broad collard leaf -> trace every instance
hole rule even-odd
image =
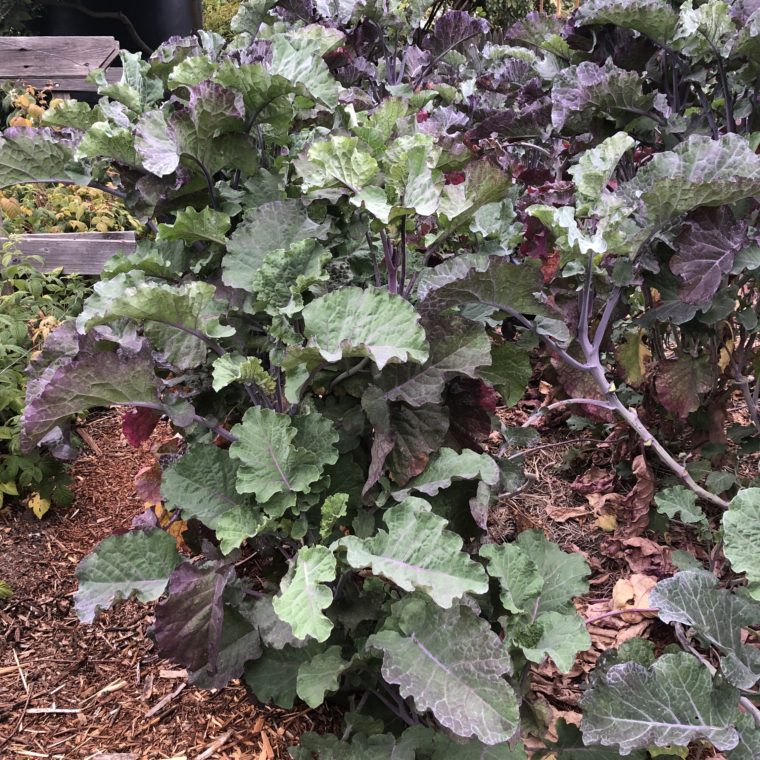
[[[746,573],[749,584],[749,592],[753,598],[760,600],[760,557],[757,550],[760,539],[760,488],[748,488],[739,491],[731,501],[728,510],[724,512],[722,521],[724,535],[725,553],[734,571]]]
[[[397,757],[396,738],[391,734],[377,734],[369,736],[362,733],[355,735],[350,741],[343,741],[337,736],[333,734],[326,734],[306,733],[300,737],[299,746],[289,747],[289,756],[295,760],[313,760],[314,757],[332,760],[386,760]],[[410,756],[399,756],[403,760]]]
[[[323,583],[334,581],[336,573],[336,562],[334,554],[326,547],[317,545],[310,547],[302,547],[298,553],[292,571],[286,575],[281,584],[281,593],[272,600],[274,610],[280,618],[290,625],[294,636],[299,639],[313,638],[322,643],[329,637],[333,624],[322,612],[332,603],[333,596],[332,591]]]
[[[683,522],[689,524],[707,523],[706,517],[701,508],[696,505],[696,493],[683,486],[674,486],[658,492],[654,497],[658,512],[665,515],[671,519],[679,519]]]
[[[635,140],[625,132],[619,132],[605,140],[594,148],[583,153],[575,166],[568,170],[576,186],[576,213],[579,217],[591,212],[602,196],[614,174],[620,160],[627,151],[635,144]]]
[[[528,350],[511,342],[498,345],[494,343],[491,348],[491,365],[487,367],[481,367],[478,371],[478,377],[492,385],[501,396],[506,406],[510,407],[516,405],[524,396],[532,375],[532,368]]]
[[[565,553],[556,544],[549,542],[540,531],[521,531],[517,540],[517,546],[530,558],[537,568],[540,576],[543,580],[543,587],[535,609],[535,615],[551,612],[566,614],[574,612],[572,598],[586,593],[588,589],[587,578],[590,572],[588,565],[582,555]]]
[[[578,726],[568,723],[562,717],[556,723],[557,742],[544,741],[557,757],[563,760],[617,760],[620,756],[617,750],[598,745],[588,745],[584,742],[582,734]],[[648,760],[649,754],[644,750],[635,750],[627,756],[632,760]]]
[[[169,595],[156,606],[155,636],[159,650],[168,654],[191,671],[190,680],[208,688],[223,688],[231,679],[239,677],[243,672],[246,661],[257,658],[261,653],[259,634],[251,622],[252,603],[244,599],[242,592],[230,587],[235,575],[233,566],[221,563],[198,566],[185,562],[176,569],[169,580]]]
[[[450,487],[453,482],[459,480],[477,480],[491,486],[497,485],[501,474],[496,461],[488,454],[479,454],[467,448],[460,453],[448,448],[442,448],[433,455],[424,471],[407,483],[404,489],[393,492],[393,497],[400,501],[404,500],[413,490],[428,496],[434,496],[441,490]]]
[[[189,244],[199,241],[203,241],[225,245],[226,241],[226,234],[231,226],[230,217],[226,214],[207,207],[198,212],[191,206],[177,213],[173,224],[159,224],[158,229],[157,240],[181,240]]]
[[[547,657],[551,658],[558,670],[562,673],[568,673],[573,667],[577,654],[591,648],[592,642],[584,621],[577,613],[562,614],[555,612],[548,612],[537,616],[534,622],[541,630],[541,634],[537,641],[530,646],[521,643],[522,651],[527,659],[533,662],[540,663]]]
[[[456,534],[446,530],[447,521],[432,512],[428,503],[421,499],[409,498],[384,512],[383,519],[387,528],[366,539],[350,536],[341,539],[335,544],[346,549],[346,562],[355,569],[369,568],[377,575],[384,576],[406,591],[422,590],[442,607],[450,607],[466,593],[484,593],[488,586],[485,571],[462,551],[463,540]]]
[[[252,508],[249,498],[238,494],[235,487],[238,468],[238,464],[230,458],[229,452],[214,445],[196,444],[189,447],[188,452],[164,471],[161,483],[161,494],[168,507],[181,509],[184,520],[195,518],[211,529],[216,530],[221,519],[232,510],[244,507]]]
[[[735,724],[738,717],[738,694],[734,688],[726,684],[713,685],[709,670],[689,653],[664,654],[648,669],[634,662],[613,666],[582,699],[583,719],[581,726],[585,743],[619,747],[620,754],[627,755],[633,750],[651,746],[686,745],[697,739],[707,739],[719,750],[729,750],[736,746],[739,739]]]
[[[160,530],[149,532],[135,531],[107,537],[86,557],[78,564],[76,573],[80,586],[74,597],[75,611],[82,622],[92,623],[99,611],[110,608],[114,602],[134,596],[142,602],[154,601],[163,593],[173,571],[181,561],[174,538]]]
[[[226,302],[216,299],[216,289],[212,284],[196,281],[177,286],[146,280],[141,272],[130,272],[96,284],[93,295],[86,301],[84,308],[77,320],[78,329],[83,332],[99,324],[104,324],[127,317],[142,322],[153,342],[159,343],[159,349],[178,332],[183,332],[192,337],[194,343],[204,344],[204,337],[213,338],[226,337],[234,334],[234,328],[220,324],[220,318],[227,310],[228,306]],[[170,328],[172,332],[150,331],[153,323]]]
[[[493,745],[508,741],[514,734],[519,724],[517,699],[511,687],[502,677],[511,672],[511,662],[503,644],[485,620],[480,619],[468,606],[457,604],[445,611],[422,597],[410,596],[395,605],[392,616],[396,630],[386,629],[370,637],[366,647],[383,651],[382,676],[390,683],[398,684],[403,697],[412,697],[418,710],[430,710],[438,721],[459,736],[475,737],[485,744]]]
[[[51,130],[44,128],[36,129],[29,127],[16,127],[4,131],[0,140],[0,188],[24,182],[33,182],[46,179],[54,180],[68,177],[67,164],[72,160],[76,143],[63,138]]]
[[[297,679],[300,667],[325,649],[325,647],[312,640],[306,646],[298,647],[288,646],[278,649],[266,647],[260,657],[247,663],[244,678],[254,697],[262,703],[274,703],[286,709],[292,709],[297,693]]]
[[[740,740],[737,746],[733,749],[726,752],[726,757],[730,760],[756,760],[760,755],[760,729],[752,716],[746,713],[740,715],[736,725],[740,735]]]
[[[713,574],[700,571],[684,571],[658,583],[649,596],[650,605],[658,609],[658,616],[666,623],[679,623],[690,626],[705,643],[716,647],[723,656],[721,660],[721,671],[729,682],[741,689],[752,689],[760,677],[760,651],[742,643],[742,629],[758,625],[760,621],[760,604],[719,588],[717,579]]]
[[[463,375],[474,378],[479,376],[479,369],[491,363],[490,342],[482,325],[463,319],[426,313],[421,320],[430,348],[430,356],[422,367],[408,364],[390,364],[386,366],[379,382],[388,401],[401,401],[416,407],[428,403],[441,403],[446,382],[456,375]]]
[[[671,258],[669,266],[672,272],[681,278],[683,284],[679,296],[688,304],[704,304],[709,302],[721,286],[722,280],[732,269],[736,254],[747,245],[747,222],[737,220],[728,206],[714,208],[700,209],[689,215],[683,223],[681,230],[673,243],[676,255]]]
[[[671,40],[678,22],[678,17],[669,3],[662,0],[591,0],[580,7],[575,21],[581,26],[611,24],[636,31],[660,42],[666,43]]]
[[[222,263],[224,284],[252,292],[260,268],[269,255],[281,256],[295,245],[307,241],[323,240],[328,233],[329,224],[318,224],[310,219],[302,202],[295,199],[265,203],[253,210],[236,229],[229,240],[227,251]]]
[[[734,47],[738,36],[736,26],[729,12],[731,6],[722,0],[710,0],[695,7],[692,2],[685,3],[680,7],[679,22],[671,44],[695,62],[711,61],[717,56],[728,58]]]
[[[609,61],[600,67],[592,62],[585,62],[559,71],[552,88],[552,124],[556,130],[570,129],[579,132],[589,128],[591,121],[594,117],[614,120],[619,126],[623,126],[641,114],[645,114],[655,107],[656,101],[653,95],[644,93],[639,72],[623,70]]]
[[[134,168],[140,167],[140,160],[134,146],[134,139],[131,127],[119,127],[110,122],[97,122],[87,129],[77,147],[75,155],[77,159],[90,158],[106,158],[112,161]]]
[[[333,136],[330,140],[313,144],[309,149],[306,159],[294,163],[303,180],[303,190],[318,196],[328,190],[326,197],[338,197],[345,194],[357,194],[367,186],[372,185],[372,181],[379,170],[379,165],[373,156],[361,148],[359,139],[355,137]]]
[[[655,154],[651,160],[644,164],[633,179],[623,184],[606,198],[609,213],[602,223],[610,248],[633,256],[652,234],[680,215],[702,206],[719,206],[757,195],[760,190],[760,156],[756,155],[744,137],[736,134],[724,134],[717,141],[701,135],[693,135],[670,151]]]
[[[274,394],[276,390],[276,382],[264,368],[260,358],[253,356],[247,357],[237,353],[227,353],[213,361],[213,378],[212,387],[217,392],[233,383],[253,383],[268,395]]]
[[[296,687],[297,695],[313,709],[324,703],[325,693],[338,691],[341,674],[352,664],[343,658],[340,646],[331,646],[300,666],[297,677]]]
[[[143,61],[140,53],[134,53],[121,49],[120,54],[122,75],[119,82],[108,82],[104,71],[96,68],[91,75],[92,79],[98,87],[98,93],[102,96],[107,96],[122,103],[133,112],[140,114],[153,104],[162,99],[164,95],[164,88],[161,80],[151,75],[150,65],[147,61]]]
[[[429,348],[416,310],[402,297],[377,288],[362,289],[355,287],[346,287],[314,300],[303,309],[304,333],[309,340],[309,346],[317,350],[326,361],[334,362],[347,357],[370,357],[380,370],[390,362],[414,362],[423,363],[428,359]]]
[[[26,393],[26,404],[22,418],[21,449],[27,453],[41,442],[47,434],[63,423],[72,415],[84,410],[117,404],[159,404],[158,379],[155,374],[153,358],[146,343],[136,353],[121,349],[114,351],[98,351],[94,341],[79,339],[80,349],[74,357],[62,359],[49,365],[39,377],[29,381]]]
[[[295,418],[267,409],[252,407],[247,410],[241,423],[233,427],[231,432],[239,438],[230,448],[230,456],[240,461],[237,478],[237,489],[239,493],[253,493],[261,506],[277,494],[294,495],[298,493],[309,493],[311,485],[321,477],[325,466],[336,462],[339,455],[335,446],[340,435],[328,419],[316,413]]]
[[[492,257],[485,272],[478,267],[472,268],[460,279],[451,280],[441,279],[442,284],[436,287],[429,282],[424,297],[425,301],[429,301],[431,307],[442,308],[448,305],[477,304],[492,307],[493,311],[508,310],[530,315],[547,315],[547,311],[536,295],[543,288],[539,269],[531,266],[528,262],[518,265],[509,263],[501,257]]]
[[[451,10],[443,14],[436,22],[432,33],[423,43],[423,47],[431,51],[435,57],[440,58],[448,52],[487,33],[490,29],[486,20],[471,16],[468,12]]]
[[[500,589],[500,598],[505,609],[512,614],[532,613],[532,606],[541,594],[544,584],[544,580],[535,564],[528,554],[515,543],[509,544],[488,544],[480,549],[479,555],[488,560],[487,570],[489,575],[499,581]]]

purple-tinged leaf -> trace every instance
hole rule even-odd
[[[78,616],[83,622],[92,623],[99,611],[110,607],[114,602],[134,596],[142,602],[154,601],[162,594],[173,570],[181,561],[174,538],[160,530],[149,532],[135,531],[109,537],[104,540],[86,557],[79,563],[76,573],[80,586],[74,597],[75,607]]]
[[[94,341],[81,338],[79,354],[72,358],[63,358],[43,371],[39,377],[30,381],[27,386],[26,406],[22,419],[21,447],[23,451],[29,452],[51,431],[77,412],[95,407],[122,404],[159,402],[158,383],[150,350],[146,342],[137,354],[120,348],[116,352],[98,351]]]
[[[150,437],[158,422],[161,419],[162,413],[156,410],[145,408],[134,408],[126,411],[122,418],[122,432],[127,441],[132,447],[136,448]]]
[[[487,33],[489,29],[488,23],[483,19],[476,18],[463,11],[448,11],[437,20],[432,34],[423,41],[423,46],[426,50],[430,50],[436,58],[440,58],[448,52],[479,36]]]
[[[159,649],[193,672],[190,681],[200,681],[205,688],[222,688],[232,679],[242,675],[246,661],[257,658],[261,653],[259,634],[250,621],[252,603],[246,602],[241,591],[233,588],[234,568],[226,564],[209,564],[200,567],[183,562],[170,577],[168,597],[156,606],[155,636]]]
[[[679,296],[690,305],[708,303],[720,287],[723,276],[730,272],[736,255],[747,243],[747,223],[735,218],[728,206],[719,207],[699,209],[687,217],[674,243],[676,254],[670,261],[670,270],[684,281]]]
[[[158,461],[151,465],[140,469],[136,475],[134,481],[136,495],[142,502],[159,503],[162,501],[161,493],[162,471],[160,463]]]
[[[713,386],[715,370],[711,364],[707,355],[694,358],[689,355],[683,355],[674,360],[661,361],[656,368],[655,385],[658,399],[665,409],[684,419],[692,412],[696,411],[700,406],[700,394],[708,392]]]
[[[449,431],[462,446],[480,451],[492,432],[492,419],[500,402],[499,394],[492,386],[479,379],[464,377],[458,377],[450,382],[446,392],[446,405],[449,411],[450,419]]]

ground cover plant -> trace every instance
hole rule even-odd
[[[668,648],[636,642],[604,657],[589,680],[580,730],[564,725],[545,751],[563,756],[684,755],[687,745],[710,746],[732,758],[757,757],[760,736],[753,697],[760,670],[752,635],[760,620],[757,538],[760,489],[735,463],[758,448],[756,197],[760,188],[757,126],[759,12],[748,3],[671,6],[658,0],[591,0],[569,22],[533,14],[502,35],[466,12],[367,3],[329,6],[249,0],[234,18],[230,43],[212,33],[168,41],[147,61],[123,53],[124,80],[101,86],[98,106],[70,101],[44,116],[42,128],[11,127],[0,142],[0,184],[55,179],[112,188],[138,217],[158,223],[135,257],[113,259],[77,319],[60,326],[31,365],[22,446],[67,445],[70,414],[109,403],[127,406],[123,433],[138,445],[166,415],[187,443],[141,477],[140,489],[164,499],[182,546],[148,513],[134,531],[106,539],[80,566],[76,608],[85,622],[122,597],[157,600],[154,634],[158,647],[190,670],[192,682],[216,688],[240,676],[258,701],[315,706],[329,699],[346,710],[342,736],[304,736],[293,758],[524,757],[523,737],[544,732],[531,707],[531,664],[550,658],[562,673],[591,642],[572,600],[587,590],[588,565],[534,531],[523,531],[513,543],[492,544],[486,529],[490,508],[523,483],[518,458],[493,457],[488,445],[496,431],[509,446],[531,447],[531,428],[497,430],[493,412],[520,400],[536,366],[555,375],[555,399],[541,410],[573,409],[572,425],[613,430],[633,485],[628,497],[600,505],[615,544],[624,545],[665,517],[695,526],[712,546],[709,563],[682,556],[682,571],[657,583],[648,601],[674,633]],[[749,424],[726,428],[726,399],[740,392]],[[700,447],[701,458],[680,457],[683,442]]]

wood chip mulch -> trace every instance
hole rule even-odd
[[[133,518],[145,508],[134,492],[133,478],[139,469],[154,462],[148,444],[133,450],[122,437],[120,414],[112,412],[90,419],[83,430],[90,443],[73,468],[75,503],[68,509],[53,508],[41,522],[27,509],[0,515],[0,578],[12,586],[14,597],[0,603],[0,759],[33,758],[123,760],[207,760],[211,758],[242,760],[276,760],[289,757],[287,750],[306,730],[331,731],[335,717],[325,710],[309,710],[302,705],[291,711],[253,705],[238,681],[219,691],[205,691],[186,685],[185,672],[158,656],[146,632],[153,620],[152,606],[127,602],[100,616],[93,625],[81,625],[72,611],[76,564],[104,537],[128,529]],[[160,428],[154,436],[168,436],[166,428]]]

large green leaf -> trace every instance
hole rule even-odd
[[[419,315],[411,304],[399,295],[393,295],[382,289],[370,288],[363,290],[357,287],[346,287],[332,292],[313,301],[303,309],[304,333],[309,340],[309,346],[315,348],[326,361],[334,362],[346,357],[370,357],[381,370],[389,362],[413,362],[424,363],[428,357],[428,347],[424,330],[419,323]]]
[[[617,190],[607,196],[608,218],[602,220],[605,236],[616,252],[634,255],[642,244],[658,229],[681,214],[702,206],[719,206],[757,195],[760,190],[760,156],[756,155],[744,137],[736,134],[724,134],[717,141],[701,135],[692,135],[673,150],[658,153],[643,166],[631,181],[621,184]]]
[[[658,615],[665,623],[679,623],[690,626],[703,641],[718,648],[722,655],[721,669],[727,680],[739,688],[752,689],[760,676],[760,650],[742,643],[742,629],[760,624],[760,603],[741,597],[719,588],[717,578],[710,573],[699,571],[683,571],[670,578],[660,581],[650,594],[649,604],[659,610]]]
[[[291,573],[286,575],[281,584],[281,594],[273,599],[274,610],[280,618],[290,625],[294,634],[298,639],[313,638],[320,642],[325,641],[329,636],[333,626],[332,622],[323,614],[323,610],[332,603],[333,595],[331,590],[323,583],[335,580],[336,568],[335,555],[326,547],[318,545],[300,548]]]
[[[749,592],[756,599],[760,600],[760,555],[757,550],[760,545],[760,488],[749,488],[739,491],[729,504],[729,509],[723,514],[724,551],[734,571],[746,573],[749,584]]]
[[[134,136],[130,127],[117,126],[109,122],[100,121],[95,123],[88,128],[77,147],[76,155],[77,159],[88,158],[103,158],[132,167],[140,167],[140,161],[134,146]]]
[[[658,492],[654,498],[658,512],[665,515],[671,519],[675,519],[679,515],[682,522],[689,524],[701,523],[706,524],[706,517],[701,508],[696,505],[696,493],[683,486],[674,486]]]
[[[333,136],[329,141],[317,142],[310,147],[306,160],[297,162],[296,166],[303,180],[304,191],[320,194],[319,191],[334,190],[338,195],[348,193],[358,193],[372,182],[379,169],[379,165],[372,155],[361,149],[359,139],[355,137]]]
[[[689,653],[662,655],[649,670],[635,662],[613,666],[584,697],[581,703],[583,711],[582,729],[584,741],[589,744],[599,743],[608,746],[617,746],[622,754],[629,754],[632,750],[651,746],[686,745],[697,739],[707,739],[719,750],[729,750],[737,745],[739,737],[734,725],[738,717],[738,694],[734,688],[725,684],[713,685],[709,670]]]
[[[455,480],[477,480],[491,486],[498,484],[500,473],[496,461],[488,454],[479,454],[467,448],[460,453],[448,448],[441,448],[430,460],[425,470],[406,484],[405,488],[393,493],[394,498],[403,501],[413,490],[433,497],[442,489],[447,489]]]
[[[237,479],[237,490],[241,493],[254,493],[258,502],[262,505],[277,494],[309,493],[311,485],[321,477],[324,467],[337,461],[338,453],[335,446],[340,436],[329,420],[316,413],[295,418],[259,407],[252,407],[246,411],[241,423],[233,427],[231,432],[239,438],[230,448],[230,456],[240,461]]]
[[[86,557],[79,563],[76,573],[80,586],[74,597],[75,609],[82,622],[92,623],[99,610],[108,609],[114,602],[134,596],[142,602],[148,602],[156,599],[164,592],[170,576],[181,560],[174,538],[160,530],[150,532],[134,531],[106,538]]]
[[[531,614],[533,603],[539,598],[545,582],[537,567],[528,554],[515,543],[498,545],[489,544],[481,548],[479,554],[488,560],[487,570],[491,577],[498,579],[500,587],[500,598],[506,610],[514,614],[526,612]]]
[[[501,396],[506,406],[510,407],[516,405],[524,396],[532,375],[532,368],[528,351],[521,346],[511,343],[505,343],[501,345],[493,344],[491,348],[491,365],[487,367],[481,367],[478,371],[478,377],[491,384]]]
[[[190,244],[199,241],[215,242],[223,246],[226,242],[226,234],[229,230],[231,225],[230,218],[227,214],[216,211],[208,207],[203,208],[200,212],[191,207],[176,212],[174,223],[170,225],[163,223],[158,226],[157,240],[181,240]]]
[[[455,533],[445,530],[447,521],[430,511],[430,505],[422,499],[410,498],[384,512],[383,519],[389,530],[379,530],[372,538],[361,539],[355,536],[349,536],[339,540],[336,545],[347,549],[346,562],[355,569],[370,568],[374,574],[386,577],[406,591],[423,590],[441,607],[451,607],[455,600],[467,593],[484,593],[488,587],[487,578],[482,566],[472,560],[462,550],[463,540]]]
[[[318,224],[310,219],[302,202],[295,199],[265,203],[252,211],[236,229],[229,241],[226,254],[222,263],[224,284],[252,291],[257,274],[268,255],[281,256],[293,246],[304,241],[322,239],[327,235],[329,224]]]
[[[122,103],[135,113],[142,113],[146,108],[160,100],[164,95],[164,89],[162,81],[150,74],[150,65],[147,61],[143,61],[140,53],[134,53],[121,49],[120,54],[122,75],[119,82],[109,82],[103,70],[95,69],[90,76],[98,87],[98,93],[102,96],[107,96]]]
[[[75,144],[57,138],[49,129],[17,128],[5,132],[0,139],[0,188],[20,183],[48,179],[64,179],[68,177],[66,166],[73,157]]]
[[[298,696],[311,707],[315,708],[322,704],[327,692],[334,692],[338,690],[340,677],[344,670],[350,666],[350,661],[343,659],[340,646],[330,646],[323,652],[317,654],[309,661],[302,664],[298,670],[296,689]]]
[[[286,709],[292,709],[297,693],[297,677],[301,665],[308,662],[325,648],[313,640],[309,643],[303,647],[286,646],[280,649],[264,648],[262,655],[257,659],[247,663],[244,678],[255,698],[262,703],[274,703]]]
[[[429,403],[441,403],[444,387],[448,380],[457,375],[472,377],[482,376],[482,368],[491,362],[490,342],[482,325],[467,320],[433,314],[423,316],[422,322],[430,348],[430,358],[420,367],[408,364],[391,364],[385,367],[380,382],[388,401],[402,401],[414,407]]]
[[[533,662],[540,663],[546,656],[550,657],[561,673],[568,673],[573,667],[577,653],[590,649],[592,642],[584,621],[577,613],[562,614],[555,612],[547,612],[538,616],[534,622],[541,630],[541,634],[537,641],[529,646],[525,644],[521,645],[522,650],[527,659]]]
[[[412,596],[403,600],[395,606],[393,614],[396,630],[384,630],[367,639],[367,648],[383,650],[382,674],[387,681],[399,685],[402,696],[412,697],[418,710],[430,710],[438,721],[459,736],[467,737],[474,736],[485,744],[492,745],[508,741],[514,735],[519,723],[517,699],[512,689],[502,676],[511,672],[511,662],[503,644],[486,621],[481,619],[467,606],[457,604],[445,611],[422,598]]]
[[[660,42],[669,42],[674,32],[679,18],[669,4],[663,0],[590,0],[578,8],[577,23],[582,26],[594,24],[598,25],[611,24],[636,31]]]
[[[235,486],[238,468],[238,464],[231,459],[227,451],[216,446],[205,444],[196,444],[191,446],[181,459],[171,465],[163,474],[161,484],[161,495],[168,507],[181,509],[184,519],[196,518],[215,531],[221,519],[230,511],[245,506],[250,506],[250,499],[237,493]]]
[[[273,378],[264,368],[260,359],[254,356],[248,357],[232,352],[219,357],[213,362],[213,378],[212,387],[217,392],[235,382],[248,383],[254,383],[267,394],[272,395],[276,390],[276,384]]]

